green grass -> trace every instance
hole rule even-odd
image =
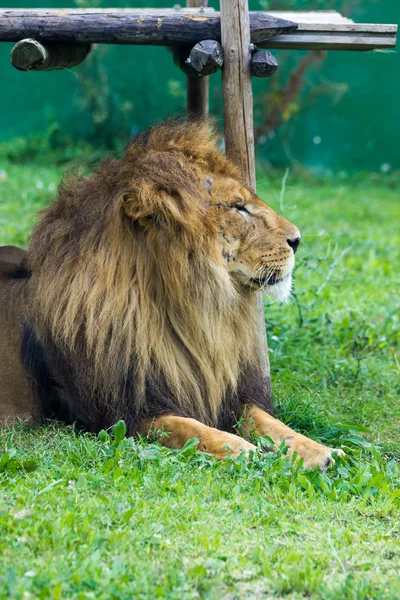
[[[219,463],[201,454],[190,443],[180,452],[124,438],[121,424],[114,435],[77,435],[72,429],[53,426],[36,430],[18,426],[0,433],[0,543],[0,598],[193,599],[227,600],[280,598],[291,599],[400,599],[400,438],[399,267],[400,261],[399,190],[394,183],[365,176],[356,179],[315,181],[289,179],[284,199],[284,213],[304,232],[296,274],[296,297],[289,306],[266,306],[274,390],[279,413],[286,422],[319,440],[344,447],[348,456],[327,473],[305,472],[283,456],[266,454],[245,461]],[[61,174],[61,168],[23,167],[7,163],[0,184],[0,243],[25,243],[36,210],[50,198]],[[259,194],[279,211],[281,180],[260,179]]]

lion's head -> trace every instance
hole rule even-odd
[[[198,236],[213,234],[217,265],[223,265],[235,283],[255,289],[263,288],[269,295],[280,300],[285,300],[290,294],[294,256],[300,241],[300,234],[297,228],[263,202],[242,182],[237,168],[217,151],[214,137],[207,126],[198,124],[174,129],[172,134],[168,128],[157,129],[149,136],[147,152],[138,157],[138,147],[136,143],[128,150],[127,157],[137,164],[138,159],[143,165],[139,176],[136,168],[132,174],[132,180],[127,179],[123,193],[123,204],[126,215],[145,230],[147,235],[151,234],[154,244],[159,237],[165,245],[167,235],[175,244],[177,232]]]
[[[137,390],[144,390],[146,380],[160,372],[181,403],[197,403],[202,422],[215,422],[218,407],[228,387],[235,387],[242,365],[256,364],[258,359],[254,291],[263,288],[271,296],[286,300],[290,292],[294,256],[300,237],[298,230],[264,203],[242,183],[237,167],[219,152],[215,135],[206,123],[161,125],[132,141],[121,160],[107,159],[91,177],[67,179],[60,187],[58,199],[44,211],[32,237],[28,260],[32,275],[29,285],[32,293],[30,316],[42,339],[49,337],[79,363],[79,376],[101,395],[116,400],[133,369]]]
[[[242,286],[248,286],[255,290],[261,288],[271,297],[281,300],[286,300],[290,294],[294,261],[294,254],[297,250],[300,240],[300,234],[297,228],[284,218],[280,216],[245,186],[237,178],[217,176],[209,179],[210,191],[210,201],[220,233],[221,253],[226,262],[226,267],[233,280]]]

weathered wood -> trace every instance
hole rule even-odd
[[[187,113],[189,117],[207,118],[209,111],[209,77],[204,77],[201,79],[188,75],[186,88],[187,90]],[[201,14],[207,8],[208,0],[186,0],[187,9],[194,8],[199,8]]]
[[[275,57],[271,53],[266,50],[258,50],[253,52],[251,58],[251,72],[253,76],[262,78],[266,78],[271,76],[277,71],[278,67],[278,63]]]
[[[223,66],[223,53],[221,44],[214,40],[205,40],[200,42],[194,46],[190,53],[189,58],[190,65],[193,70],[201,76],[213,74]]]
[[[203,9],[208,8],[208,0],[186,0],[186,8],[198,8]],[[208,9],[209,11],[214,10],[212,9]],[[177,8],[173,9],[176,10],[176,9]]]
[[[220,15],[208,9],[155,10],[123,9],[45,9],[39,10],[17,9],[1,9],[0,14],[0,41],[16,42],[25,38],[32,38],[42,42],[132,44],[173,46],[182,44],[193,45],[205,39],[221,40]],[[258,12],[251,15],[251,38],[253,43],[264,41],[285,31],[294,31],[298,26],[294,23],[273,17],[265,13]]]
[[[188,116],[192,116],[196,117],[205,118],[208,116],[209,108],[209,93],[208,76],[200,79],[189,76],[187,78],[187,110]]]
[[[221,0],[221,22],[224,63],[222,80],[223,84],[224,118],[226,151],[228,156],[240,166],[243,175],[254,191],[256,187],[254,147],[253,118],[252,79],[250,67],[250,33],[247,0]],[[263,292],[257,292],[257,318],[260,364],[270,386],[268,350],[265,326],[264,305]]]
[[[223,63],[223,53],[221,44],[214,40],[205,40],[198,43],[192,48],[183,47],[174,49],[174,62],[188,75],[198,78],[204,77],[214,73],[222,67]]]
[[[269,49],[316,50],[324,50],[365,51],[389,49],[393,49],[397,46],[394,37],[338,36],[326,35],[302,35],[290,37],[288,36],[279,36],[274,43],[268,44],[260,44],[263,48],[268,47]]]
[[[346,33],[356,33],[370,35],[382,35],[386,36],[397,32],[399,26],[391,24],[370,24],[346,22],[347,23],[335,23],[331,24],[319,23],[307,23],[299,24],[297,32],[299,31],[318,32],[326,32],[335,34]]]
[[[45,9],[41,10],[15,9],[0,9],[0,41],[16,42],[27,37],[43,42],[137,44],[150,45],[193,45],[205,39],[221,40],[219,13],[209,8],[194,9],[186,8],[177,10],[159,9]],[[397,25],[357,24],[333,11],[315,11],[310,13],[300,12],[250,13],[251,41],[266,48],[289,49],[366,50],[392,48],[396,46]]]
[[[273,49],[306,49],[367,51],[377,49],[390,49],[396,47],[398,26],[396,25],[359,24],[348,22],[330,23],[299,22],[298,31],[278,35],[274,39],[259,43],[259,47]]]
[[[307,23],[331,24],[338,23],[353,23],[353,20],[340,14],[339,12],[331,10],[325,11],[320,10],[316,11],[267,11],[272,16],[290,20],[300,24]]]
[[[16,43],[11,52],[11,62],[14,67],[21,71],[45,71],[71,68],[81,63],[87,56],[91,49],[91,44],[55,44],[43,45],[35,39],[25,39]]]
[[[254,151],[252,83],[250,67],[250,49],[249,18],[247,8],[247,0],[221,0],[222,32],[222,43],[224,55],[224,67],[222,72],[226,150],[229,157],[240,166],[243,175],[251,187],[255,190],[255,168]]]
[[[174,51],[174,62],[181,70],[189,76],[196,78],[200,78],[214,73],[223,67],[223,53],[222,46],[216,40],[205,40],[195,45],[193,48],[183,47],[176,48]],[[266,50],[255,50],[251,56],[251,74],[256,77],[264,78],[269,77],[275,73],[278,68],[278,63],[275,57],[271,53]]]

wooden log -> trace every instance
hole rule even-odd
[[[265,50],[257,50],[252,53],[251,60],[251,72],[253,76],[262,78],[266,78],[271,76],[277,71],[278,67],[278,63],[275,57],[269,52]]]
[[[188,75],[186,88],[187,90],[187,113],[189,117],[206,118],[209,112],[209,78],[205,77],[201,79]],[[194,8],[199,8],[201,13],[203,13],[208,4],[208,0],[186,0],[187,9]]]
[[[205,39],[221,40],[221,29],[219,13],[203,8],[195,10],[186,8],[181,10],[97,9],[44,9],[40,10],[18,9],[0,9],[0,41],[16,42],[25,38],[32,38],[41,42],[82,43],[134,44],[171,46],[178,45],[193,45]],[[291,31],[297,28],[297,24],[259,12],[251,14],[252,43],[264,41],[285,31]]]
[[[21,71],[44,71],[71,68],[81,63],[87,56],[91,49],[91,44],[55,44],[43,45],[35,39],[25,39],[16,43],[11,52],[11,62],[14,67]]]
[[[174,58],[175,62],[186,74],[196,78],[200,78],[214,73],[222,67],[223,63],[223,53],[221,44],[214,40],[205,40],[198,43],[192,48],[182,47],[184,48],[176,48],[174,52]]]
[[[243,175],[251,188],[255,191],[256,185],[254,147],[252,81],[250,66],[250,32],[247,0],[220,0],[221,12],[222,44],[224,53],[223,84],[224,118],[226,151],[228,156],[240,166]],[[272,395],[270,378],[267,339],[266,337],[263,292],[257,292],[257,318],[260,364],[262,371],[265,375]]]
[[[193,45],[204,39],[221,40],[219,13],[209,8],[197,10],[186,8],[177,10],[125,9],[44,9],[40,10],[18,9],[0,9],[0,41],[16,42],[24,38],[30,37],[42,42],[137,44],[150,45]],[[250,13],[251,41],[266,48],[289,49],[366,50],[392,48],[396,46],[397,25],[357,24],[333,11],[316,11],[311,13],[293,12]],[[296,23],[290,20],[296,16]]]

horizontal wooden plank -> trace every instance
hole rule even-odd
[[[393,49],[396,45],[396,35],[357,34],[352,32],[346,33],[339,33],[333,34],[333,32],[326,33],[318,32],[313,33],[301,31],[297,33],[289,35],[280,35],[268,41],[258,45],[258,47],[273,49],[284,49],[307,50],[317,49],[322,50],[349,50],[366,51],[378,49]]]
[[[25,38],[33,38],[40,42],[129,44],[174,46],[172,45],[193,45],[205,39],[221,41],[221,29],[219,13],[209,12],[202,9],[189,10],[185,8],[181,10],[99,9],[43,9],[39,10],[19,9],[0,9],[0,41],[15,42]],[[260,43],[283,32],[297,30],[297,24],[262,12],[252,13],[250,19],[251,39],[252,43]]]
[[[283,34],[259,46],[264,48],[302,50],[372,50],[392,48],[396,46],[397,25],[370,23],[357,23],[335,11],[314,11],[306,12],[300,11],[296,12],[290,11],[270,11],[271,15],[296,21],[299,25],[297,30],[289,35]]]
[[[300,24],[305,23],[321,23],[319,24],[327,23],[331,24],[338,23],[349,23],[354,22],[350,19],[343,16],[337,11],[268,11],[271,15],[296,22]]]
[[[79,43],[135,44],[172,46],[188,44],[192,46],[205,39],[221,40],[219,13],[209,9],[183,9],[49,9],[0,9],[0,41],[16,42],[27,37],[36,39],[40,42]],[[397,25],[355,23],[334,11],[294,12],[283,11],[270,13],[250,12],[251,40],[261,48],[284,49],[368,50],[394,48],[396,44]],[[298,25],[284,16],[298,19]]]
[[[149,15],[161,16],[182,15],[188,14],[200,16],[212,16],[218,13],[212,7],[203,8],[179,7],[178,5],[174,8],[119,8],[37,8],[33,9],[1,8],[0,13],[11,13],[26,17],[35,16],[79,16],[87,14],[94,15],[98,14],[102,15],[106,14],[110,15],[137,14],[144,16]]]
[[[314,11],[306,12],[300,11],[296,12],[290,11],[270,11],[272,15],[297,21],[298,25],[297,31],[287,34],[280,35],[259,46],[271,49],[315,49],[338,50],[357,50],[390,49],[396,47],[396,38],[398,26],[393,24],[379,24],[357,23],[335,11]]]
[[[297,31],[315,32],[338,33],[354,32],[362,34],[397,34],[398,25],[388,24],[375,24],[353,23],[322,24],[311,23],[309,24],[303,23],[299,23]]]

